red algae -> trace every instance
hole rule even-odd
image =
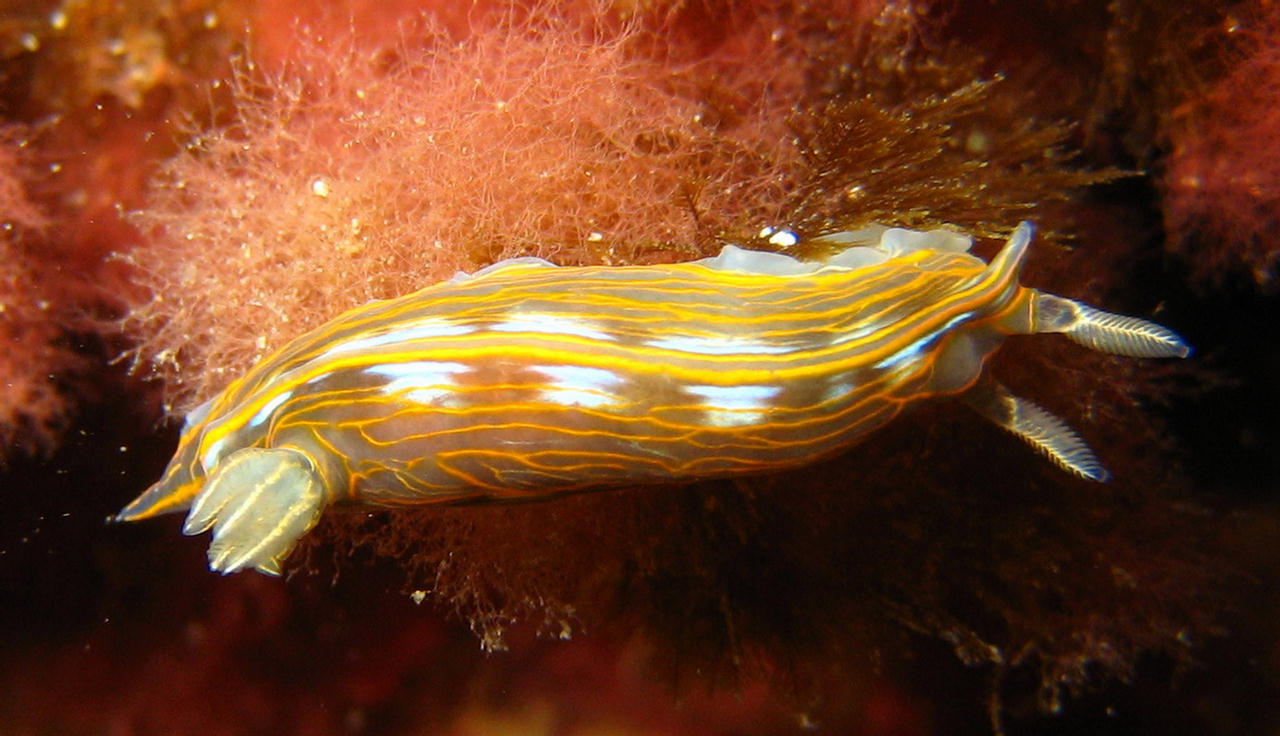
[[[949,24],[962,34],[980,37],[999,59],[1021,58],[1033,44],[1042,58],[1035,66],[1025,65],[1012,76],[1033,95],[1042,110],[1080,120],[1084,147],[1092,156],[1148,173],[1157,192],[1167,251],[1183,261],[1201,285],[1243,277],[1264,290],[1274,289],[1276,212],[1280,210],[1280,177],[1273,153],[1280,144],[1275,113],[1267,103],[1277,83],[1277,42],[1280,38],[1280,12],[1272,3],[1199,1],[1174,4],[1146,0],[1122,3],[1058,2],[1000,8],[995,18],[979,4],[965,4]]]
[[[229,51],[227,27],[234,28],[243,22],[233,2],[202,1],[178,2],[119,3],[66,0],[59,2],[26,3],[9,9],[0,25],[0,53],[12,69],[21,68],[23,73],[6,79],[11,97],[24,98],[23,109],[75,115],[110,98],[131,110],[144,110],[152,98],[195,91],[192,82],[203,80],[208,70],[222,65]]]
[[[13,126],[5,136],[6,217],[4,272],[7,350],[3,357],[7,405],[17,406],[16,414],[5,409],[0,454],[55,448],[72,417],[99,399],[102,382],[89,376],[123,346],[116,322],[128,294],[136,292],[130,272],[109,255],[137,240],[136,233],[120,218],[120,212],[139,203],[143,184],[154,170],[154,158],[172,150],[164,118],[180,107],[196,108],[195,99],[208,100],[195,81],[214,67],[225,68],[228,36],[218,31],[219,16],[213,4],[131,4],[50,2],[9,9],[0,23],[0,52],[4,65],[0,105],[4,119],[21,128],[21,149]],[[32,208],[38,208],[39,227],[31,221]],[[12,167],[18,152],[22,171]]]
[[[1171,143],[1163,183],[1166,227],[1170,234],[1170,244],[1187,257],[1201,278],[1220,279],[1232,273],[1243,272],[1261,289],[1274,290],[1280,251],[1275,235],[1280,229],[1280,114],[1270,102],[1280,90],[1280,8],[1268,5],[1225,13],[1217,28],[1229,57],[1228,70],[1170,113],[1165,127]]]
[[[46,377],[59,371],[68,363],[68,356],[53,343],[59,332],[49,315],[49,303],[38,287],[29,245],[46,224],[45,216],[28,199],[24,179],[29,175],[22,164],[24,143],[15,129],[8,128],[0,144],[0,225],[0,338],[6,347],[0,355],[0,443],[6,452],[18,447],[30,451],[46,447],[52,442],[65,411],[63,398]]]
[[[748,112],[735,126],[705,122],[690,71],[674,70],[631,53],[640,31],[626,26],[605,41],[590,41],[590,29],[544,20],[497,30],[456,44],[440,33],[425,29],[398,48],[378,51],[331,40],[275,78],[245,67],[232,83],[238,114],[232,125],[200,134],[164,171],[147,207],[133,220],[154,242],[130,256],[155,298],[132,309],[126,324],[142,341],[137,355],[166,377],[176,409],[189,408],[287,339],[348,307],[410,291],[452,274],[515,255],[539,255],[561,263],[634,262],[644,253],[670,249],[694,255],[718,233],[748,220],[770,220],[795,161],[779,113],[790,100],[778,99]]]
[[[79,364],[79,357],[57,341],[62,334],[61,317],[49,291],[50,280],[56,276],[39,259],[49,221],[27,195],[27,182],[32,174],[24,131],[12,126],[0,131],[0,341],[5,347],[0,353],[0,460],[5,452],[44,452],[52,447],[68,421],[69,401],[53,378]]]

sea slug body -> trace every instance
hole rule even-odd
[[[533,257],[509,260],[396,299],[367,303],[294,340],[188,416],[175,456],[161,479],[115,517],[122,521],[185,510],[187,535],[213,529],[209,566],[225,574],[249,567],[276,575],[292,548],[330,506],[344,504],[396,505],[534,499],[583,490],[774,471],[800,466],[844,450],[919,399],[958,394],[979,412],[1033,444],[1061,466],[1091,480],[1104,480],[1107,473],[1086,445],[1063,422],[982,375],[984,361],[1008,335],[1060,332],[1093,349],[1139,357],[1185,357],[1190,350],[1175,333],[1144,320],[1117,315],[1019,285],[1018,274],[1031,240],[1031,226],[1023,222],[989,265],[969,253],[970,238],[948,230],[922,232],[877,226],[824,238],[842,251],[816,263],[728,246],[716,257],[672,265],[621,267],[560,267]]]

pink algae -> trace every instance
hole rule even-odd
[[[1280,88],[1280,8],[1264,4],[1247,12],[1226,13],[1217,31],[1222,40],[1225,72],[1203,87],[1194,90],[1182,105],[1172,110],[1166,125],[1171,144],[1163,182],[1166,225],[1171,245],[1183,251],[1200,277],[1218,279],[1232,272],[1244,272],[1260,287],[1274,289],[1280,265],[1280,248],[1274,235],[1280,227],[1280,114],[1273,103]]]
[[[26,143],[19,129],[12,127],[0,131],[0,343],[4,346],[0,353],[0,450],[33,452],[51,448],[66,419],[67,402],[52,377],[77,361],[73,353],[56,343],[63,331],[46,286],[53,275],[40,258],[43,231],[48,225],[46,217],[27,195],[26,180],[30,175]]]
[[[236,109],[229,124],[200,134],[164,168],[147,206],[134,220],[152,242],[130,256],[152,297],[134,307],[125,322],[140,341],[136,356],[168,381],[171,409],[188,410],[280,344],[351,306],[412,291],[463,270],[517,255],[541,256],[563,264],[693,257],[709,249],[718,233],[743,223],[772,220],[798,165],[783,121],[793,98],[754,80],[750,99],[731,88],[721,92],[738,103],[732,120],[708,106],[708,88],[718,84],[695,63],[670,64],[652,57],[653,41],[634,24],[595,16],[583,23],[537,18],[499,22],[498,28],[458,41],[422,23],[391,48],[369,48],[348,40],[312,39],[315,48],[270,76],[244,63],[230,83]]]

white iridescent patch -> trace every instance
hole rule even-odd
[[[544,376],[548,386],[540,392],[540,397],[547,402],[561,405],[591,408],[600,408],[617,405],[621,401],[615,390],[622,382],[622,378],[612,371],[599,368],[571,365],[539,365],[529,367]]]
[[[321,360],[335,355],[363,351],[394,344],[435,338],[466,335],[476,331],[474,326],[437,318],[431,318],[384,332],[340,341],[324,352],[317,360]]]
[[[201,463],[203,468],[206,473],[210,472],[221,458],[221,452],[227,438],[225,435],[224,437],[213,443],[207,448],[201,459]]]
[[[389,396],[397,396],[416,403],[425,404],[440,404],[444,399],[456,395],[456,375],[470,371],[471,367],[463,363],[440,361],[412,361],[401,363],[389,363],[370,366],[364,369],[365,373],[390,379],[382,387],[382,392]]]
[[[856,385],[851,381],[845,381],[841,380],[832,383],[823,393],[822,398],[822,402],[828,402],[840,399],[854,391]]]
[[[292,391],[286,391],[281,393],[274,397],[261,407],[251,418],[248,423],[248,427],[255,427],[266,421],[277,408],[292,396]]]
[[[724,336],[676,336],[646,340],[645,345],[655,348],[702,355],[763,354],[783,354],[794,350],[787,346],[767,343],[748,337]]]
[[[968,312],[954,317],[941,327],[931,332],[900,350],[876,363],[872,367],[878,370],[899,370],[913,363],[925,352],[932,347],[935,341],[971,316]]]
[[[731,386],[694,385],[684,387],[685,391],[705,401],[704,413],[706,423],[711,426],[722,427],[746,426],[763,422],[773,407],[772,401],[783,391],[782,386],[764,385],[743,385]]]
[[[877,330],[875,324],[865,324],[854,329],[838,333],[831,339],[831,345],[838,345],[862,339],[872,334]]]
[[[549,315],[532,313],[507,316],[501,321],[491,325],[489,329],[497,332],[516,333],[523,332],[574,336],[603,341],[614,341],[615,337],[604,329],[588,321],[559,315]]]

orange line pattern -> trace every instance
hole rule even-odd
[[[962,391],[977,380],[982,361],[1006,334],[1030,331],[1030,291],[1016,283],[1021,252],[997,258],[990,266],[966,253],[921,250],[860,268],[827,267],[792,275],[728,270],[703,262],[657,266],[564,268],[518,259],[399,298],[359,307],[302,336],[251,370],[192,418],[166,476],[122,517],[138,518],[187,508],[218,461],[244,447],[296,447],[312,460],[334,500],[395,504],[531,498],[592,488],[762,472],[803,465],[847,447],[918,399]]]

